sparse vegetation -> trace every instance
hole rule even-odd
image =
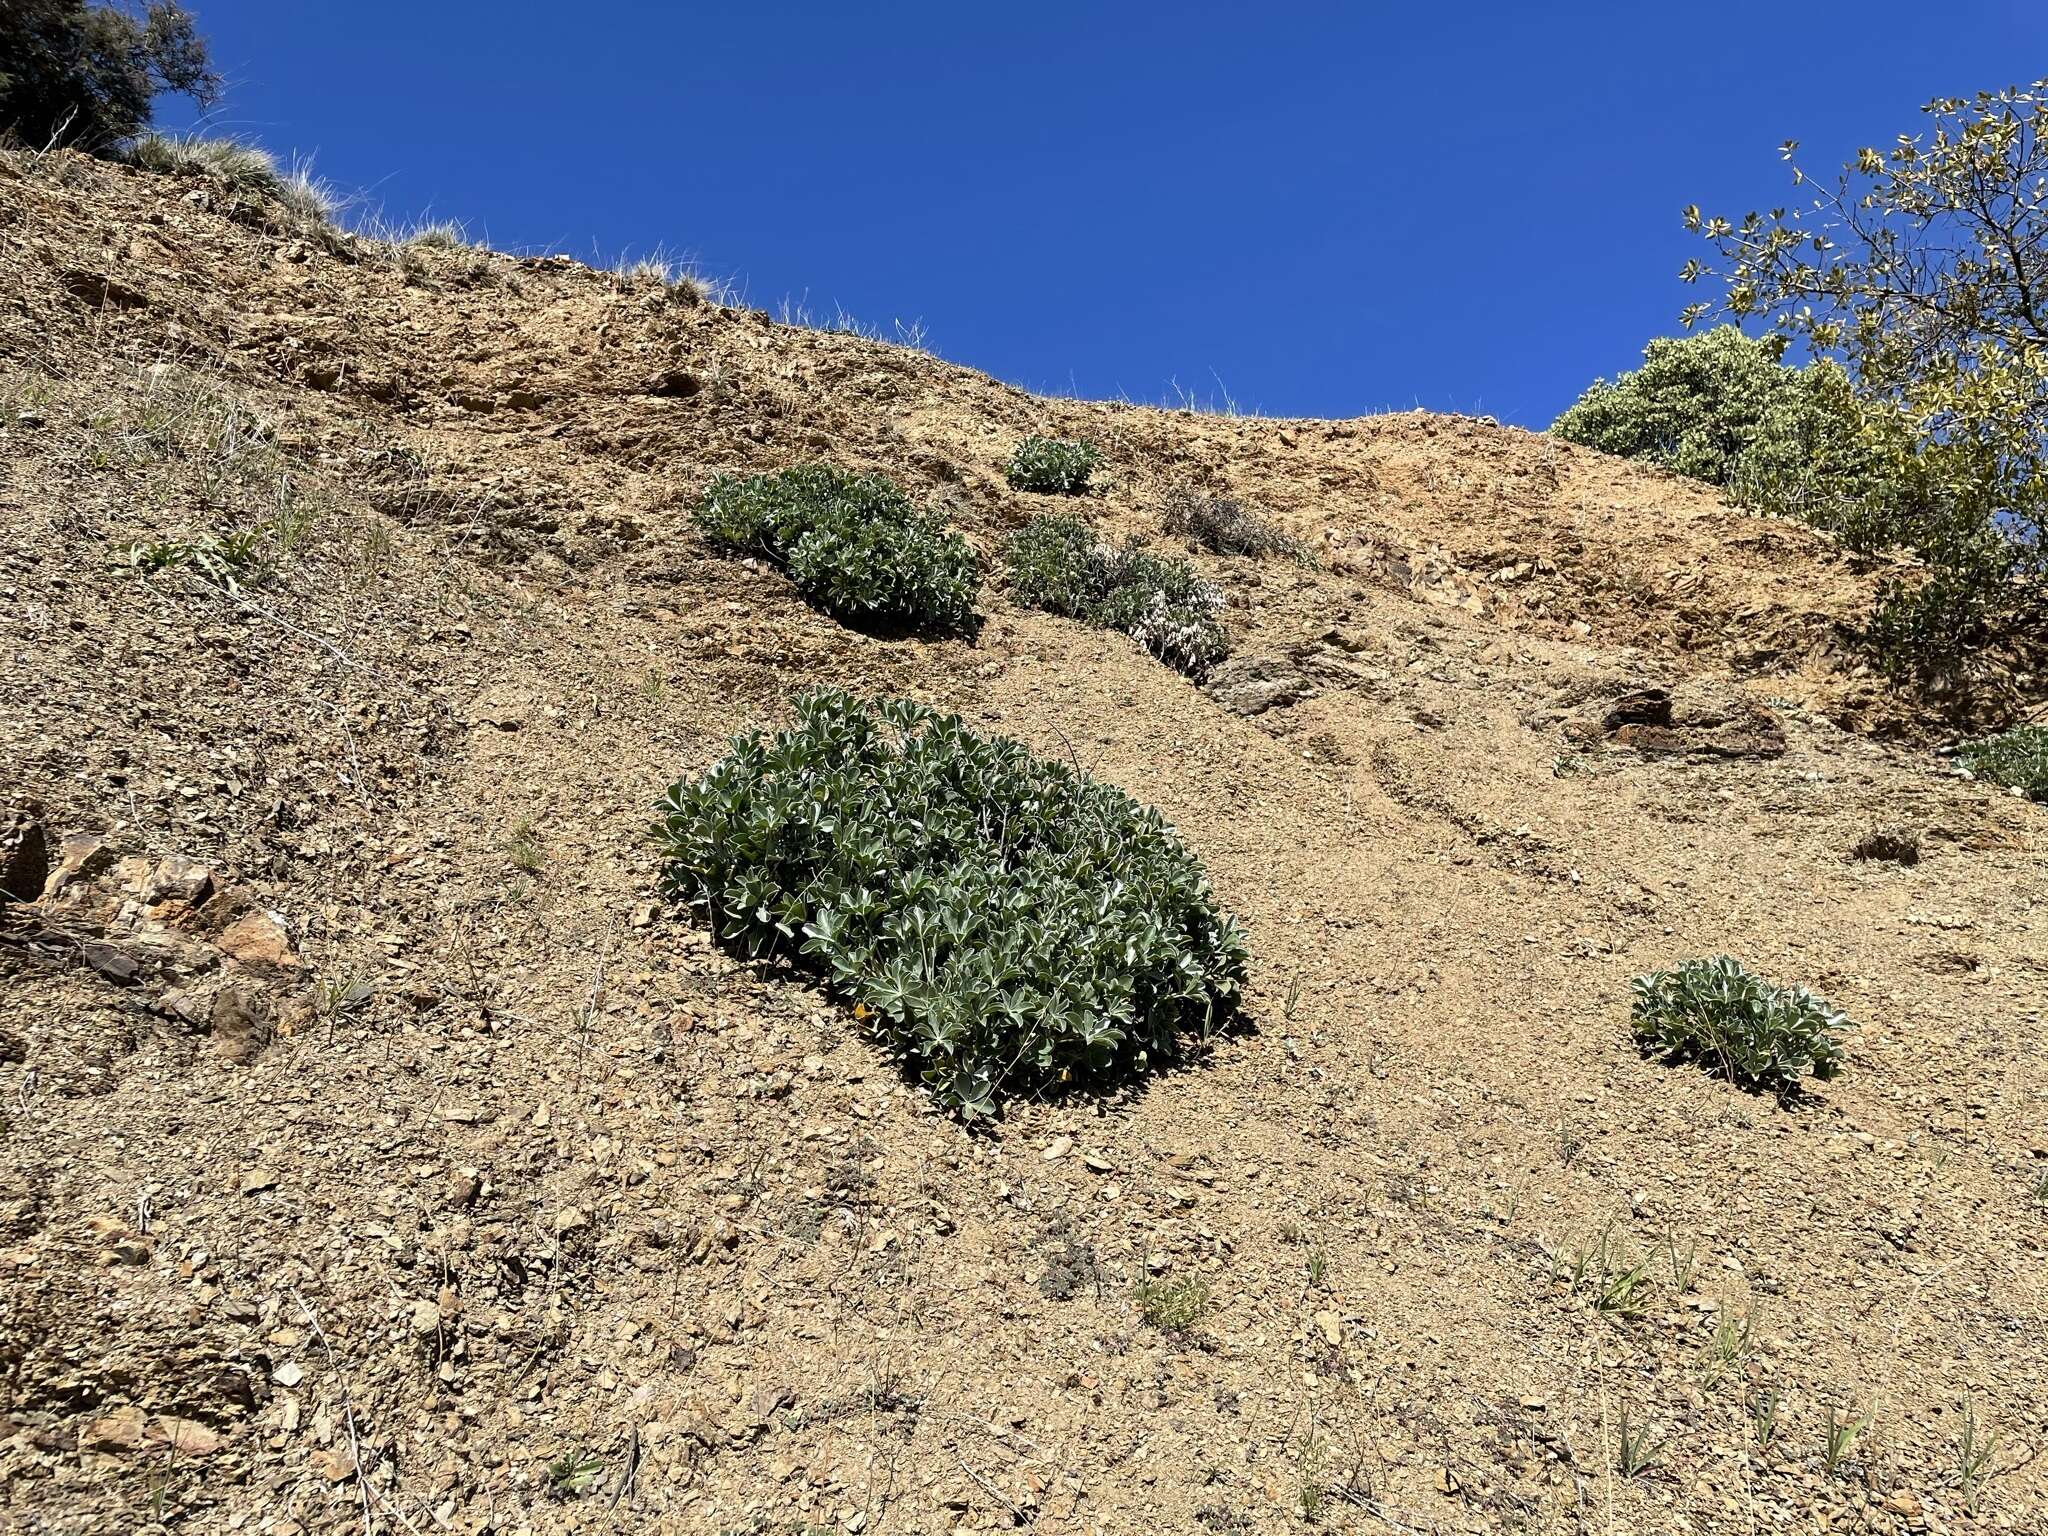
[[[1007,482],[1015,489],[1046,494],[1082,495],[1087,493],[1091,476],[1100,463],[1100,452],[1092,442],[1047,438],[1033,435],[1017,443],[1006,469]]]
[[[1874,1424],[1876,1415],[1874,1408],[1860,1415],[1842,1416],[1834,1404],[1827,1407],[1823,1449],[1823,1465],[1829,1475],[1836,1475]]]
[[[1666,1442],[1654,1437],[1649,1423],[1633,1425],[1630,1410],[1624,1405],[1620,1415],[1617,1451],[1617,1468],[1625,1478],[1637,1478],[1654,1464]]]
[[[537,873],[542,867],[544,860],[537,828],[532,818],[521,818],[513,823],[505,842],[506,857],[514,867],[528,874]]]
[[[13,0],[0,10],[0,126],[34,149],[65,144],[104,154],[148,125],[157,96],[168,93],[187,95],[204,109],[217,99],[221,84],[188,10],[169,0],[155,0],[138,14],[122,6],[73,0]]]
[[[1982,1482],[1990,1470],[1998,1449],[1999,1435],[1995,1429],[1985,1433],[1980,1427],[1975,1411],[1974,1400],[1966,1398],[1963,1426],[1957,1448],[1958,1481],[1966,1507],[1973,1515],[1978,1512]]]
[[[166,175],[206,178],[232,192],[277,202],[288,215],[308,223],[325,224],[333,219],[338,203],[332,189],[301,164],[285,171],[268,151],[239,139],[146,134],[127,149],[126,158],[140,168]]]
[[[1695,1059],[1744,1088],[1791,1094],[1809,1069],[1819,1079],[1831,1078],[1843,1060],[1839,1033],[1852,1027],[1844,1015],[1803,987],[1778,987],[1752,974],[1731,957],[1686,961],[1674,970],[1653,973],[1634,979],[1634,1031],[1645,1048],[1677,1059]]]
[[[1161,558],[1128,546],[1120,549],[1102,541],[1078,518],[1051,515],[1038,517],[1012,538],[1008,550],[1010,593],[1018,603],[1124,632],[1161,660],[1197,678],[1228,653],[1228,638],[1220,622],[1223,594],[1183,561]]]
[[[815,463],[772,474],[738,478],[721,474],[712,481],[694,515],[699,526],[714,542],[760,555],[786,568],[797,587],[815,606],[846,623],[925,632],[958,631],[973,626],[977,576],[973,553],[957,533],[947,531],[941,519],[915,507],[895,483],[880,475],[859,475]]]
[[[1235,1009],[1247,958],[1240,929],[1216,908],[1201,868],[1155,811],[1063,764],[1039,759],[1010,739],[978,736],[956,719],[906,701],[865,702],[833,689],[800,697],[795,724],[770,740],[748,733],[702,776],[671,787],[657,828],[668,894],[706,911],[718,939],[747,955],[783,955],[817,972],[897,1051],[943,1105],[970,1116],[993,1115],[1003,1094],[1025,1088],[1108,1084],[1184,1053],[1184,1037],[1206,1037]]]
[[[1142,1282],[1134,1289],[1133,1296],[1146,1323],[1164,1333],[1181,1334],[1190,1333],[1209,1309],[1212,1299],[1206,1283],[1199,1276],[1186,1276],[1175,1279]]]
[[[1257,557],[1280,554],[1309,564],[1313,562],[1301,542],[1281,532],[1253,509],[1235,498],[1203,495],[1184,485],[1169,491],[1160,509],[1161,525],[1166,534],[1189,538],[1211,552],[1219,555]]]
[[[1614,1221],[1609,1221],[1591,1238],[1577,1242],[1565,1253],[1559,1270],[1572,1292],[1585,1294],[1600,1311],[1630,1318],[1644,1309],[1651,1286],[1650,1272],[1654,1252],[1633,1255]]]
[[[2027,724],[1967,745],[1957,752],[1955,761],[1977,779],[2019,791],[2032,800],[2048,804],[2048,726]]]
[[[1752,1436],[1760,1455],[1768,1455],[1778,1439],[1780,1395],[1776,1390],[1766,1390],[1750,1395],[1748,1405]]]
[[[143,574],[184,568],[229,593],[238,592],[246,575],[257,565],[266,530],[260,528],[235,530],[219,535],[202,535],[189,539],[135,540],[116,546],[111,557],[117,566]]]

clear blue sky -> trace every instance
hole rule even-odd
[[[1685,203],[1731,213],[1790,199],[1776,145],[1797,137],[1812,167],[1915,128],[1922,101],[2048,75],[2048,3],[2038,0],[1664,3],[1479,0],[1392,4],[770,3],[542,3],[538,0],[189,0],[230,84],[213,126],[316,157],[316,170],[397,217],[452,216],[501,249],[548,248],[605,261],[664,245],[741,284],[748,303],[772,310],[786,297],[883,326],[921,319],[937,353],[1034,389],[1157,400],[1173,387],[1272,414],[1341,416],[1418,404],[1542,426],[1594,376],[1632,365],[1649,336],[1672,331],[1687,293],[1673,276],[1694,245],[1678,224]]]

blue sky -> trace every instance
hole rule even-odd
[[[935,352],[1033,389],[1153,401],[1181,394],[1272,414],[1338,416],[1418,405],[1543,426],[1594,376],[1632,365],[1649,336],[1672,331],[1688,293],[1673,275],[1695,246],[1678,221],[1686,202],[1730,214],[1790,198],[1776,145],[1797,137],[1810,170],[1915,127],[1923,100],[2048,75],[2048,7],[2039,0],[1682,5],[1468,0],[1464,4],[948,3],[559,4],[525,0],[189,0],[230,85],[209,126],[315,157],[316,170],[394,218],[453,217],[500,249],[553,249],[604,262],[664,246],[741,285],[747,302],[773,311],[786,299],[881,326],[920,321]]]

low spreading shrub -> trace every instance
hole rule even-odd
[[[663,800],[656,836],[665,854],[664,890],[706,912],[719,941],[749,956],[782,955],[815,972],[895,1049],[941,1104],[970,1117],[991,1115],[1006,1093],[1111,1082],[1183,1053],[1185,1037],[1206,1038],[1235,1008],[1247,958],[1240,928],[1217,909],[1201,867],[1154,810],[1064,764],[1038,759],[1012,739],[979,736],[956,719],[906,701],[865,702],[833,689],[800,697],[794,725],[767,740],[758,732],[733,738],[729,753],[699,778],[678,781]]]
[[[1203,495],[1185,486],[1169,491],[1161,507],[1161,526],[1168,535],[1190,538],[1214,554],[1257,557],[1281,555],[1304,561],[1310,559],[1302,543],[1277,529],[1254,510],[1234,498]]]
[[[1080,495],[1087,492],[1091,475],[1100,463],[1100,451],[1090,442],[1047,438],[1033,435],[1026,437],[1017,444],[1006,470],[1010,486],[1020,490],[1052,494]]]
[[[1853,1027],[1843,1014],[1803,987],[1779,987],[1757,977],[1731,957],[1688,960],[1673,970],[1653,973],[1634,979],[1633,1029],[1645,1048],[1679,1059],[1698,1060],[1742,1087],[1791,1094],[1809,1068],[1821,1080],[1834,1076],[1842,1062],[1839,1032]]]
[[[1223,594],[1183,561],[1158,557],[1128,546],[1120,549],[1098,539],[1085,523],[1070,517],[1041,515],[1012,538],[1008,550],[1010,593],[1018,603],[1125,632],[1164,662],[1197,678],[1228,653],[1228,638],[1220,622]]]
[[[698,525],[714,542],[763,555],[786,569],[799,590],[817,607],[848,624],[920,631],[960,630],[973,626],[977,576],[974,554],[958,534],[946,531],[943,520],[915,507],[896,484],[879,475],[857,475],[826,465],[805,465],[778,473],[740,478],[722,475],[714,478],[695,514]]]
[[[1956,762],[1980,780],[2018,790],[2035,801],[2048,803],[2048,726],[2030,725],[2017,727],[1961,748],[1956,755]]]

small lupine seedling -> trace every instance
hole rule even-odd
[[[558,1498],[574,1498],[586,1492],[602,1472],[605,1464],[601,1458],[582,1452],[572,1451],[564,1453],[546,1468],[549,1490]]]
[[[1753,974],[1729,956],[1686,961],[1673,970],[1648,974],[1634,979],[1633,1028],[1644,1049],[1672,1058],[1697,1060],[1741,1087],[1790,1096],[1808,1070],[1823,1081],[1834,1076],[1842,1064],[1841,1032],[1853,1027],[1842,1013],[1803,987],[1779,987]]]
[[[1185,1053],[1235,1013],[1248,959],[1240,927],[1216,906],[1202,868],[1155,810],[1061,762],[1036,758],[1015,740],[976,735],[958,719],[907,701],[869,702],[826,688],[799,698],[794,725],[771,738],[745,734],[701,777],[676,782],[665,797],[655,835],[666,856],[666,893],[705,912],[719,941],[749,956],[781,955],[817,973],[948,1108],[969,1117],[989,1117],[1010,1092],[1110,1085]]]
[[[1092,442],[1049,438],[1033,435],[1017,443],[1006,469],[1008,482],[1014,489],[1047,494],[1080,495],[1087,492],[1091,475],[1100,463],[1100,452]]]
[[[2030,725],[2018,727],[1960,748],[1954,760],[1978,780],[2010,788],[2038,802],[2048,803],[2048,725]]]
[[[1190,1276],[1175,1280],[1142,1282],[1133,1292],[1142,1317],[1152,1327],[1169,1334],[1183,1334],[1191,1331],[1210,1307],[1211,1297],[1205,1282],[1198,1277]]]
[[[972,629],[978,577],[974,554],[959,534],[947,530],[942,519],[913,505],[903,491],[885,476],[857,474],[813,463],[770,475],[714,477],[694,515],[699,528],[716,544],[759,555],[786,569],[796,588],[816,607],[849,625],[918,632],[950,632]]]
[[[1219,620],[1225,600],[1220,589],[1200,577],[1185,561],[1158,557],[1129,546],[1119,548],[1102,541],[1078,518],[1047,515],[1035,519],[1011,539],[1008,549],[1010,595],[1020,604],[1126,633],[1160,660],[1197,679],[1229,652],[1228,638]]]
[[[259,527],[200,537],[192,540],[132,541],[114,548],[113,563],[118,567],[144,574],[173,569],[188,569],[229,594],[239,593],[242,578],[258,561],[265,529]]]

